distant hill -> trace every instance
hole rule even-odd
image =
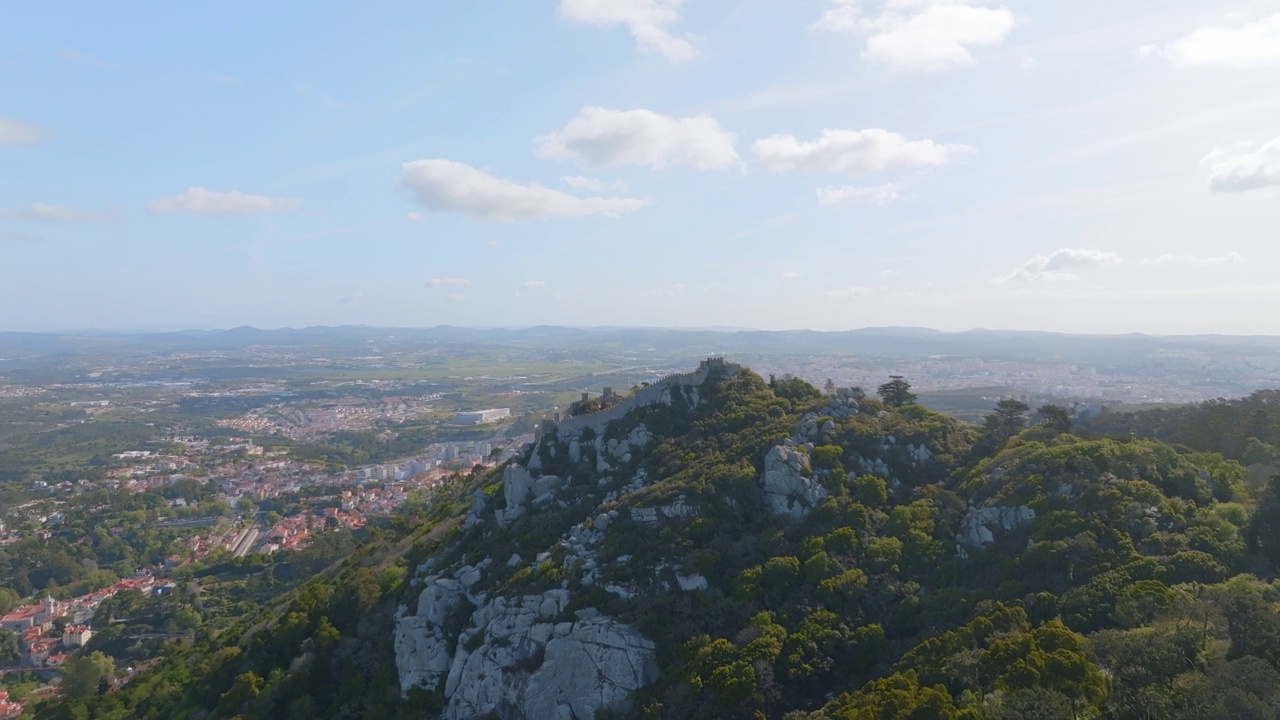
[[[1084,363],[1120,362],[1169,353],[1226,353],[1273,358],[1280,356],[1280,336],[1219,336],[1080,335],[1038,332],[977,330],[950,333],[920,328],[869,328],[839,332],[796,331],[735,331],[629,328],[577,328],[550,326],[508,329],[442,326],[431,328],[377,328],[357,326],[262,329],[242,327],[225,330],[135,334],[92,332],[62,334],[0,333],[0,356],[62,355],[109,350],[128,352],[233,349],[254,346],[309,348],[344,347],[371,341],[387,347],[426,343],[563,348],[589,347],[606,341],[622,349],[682,350],[690,353],[872,355],[892,357],[948,356],[980,356],[995,359],[1052,359]]]

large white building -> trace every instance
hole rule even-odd
[[[453,422],[457,424],[470,425],[478,425],[496,422],[511,417],[510,409],[506,408],[499,408],[457,413],[453,418]]]

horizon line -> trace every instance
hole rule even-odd
[[[944,330],[922,326],[866,326],[835,330],[820,330],[809,328],[767,329],[724,326],[697,326],[693,327],[638,325],[460,325],[442,324],[427,326],[387,326],[358,324],[262,327],[248,325],[214,328],[138,329],[81,328],[66,330],[0,330],[0,335],[84,336],[89,335],[143,336],[177,335],[187,333],[215,334],[239,331],[276,332],[354,329],[385,332],[406,331],[456,330],[473,331],[527,331],[541,328],[592,332],[618,331],[702,332],[729,335],[751,333],[771,334],[808,333],[823,335],[836,335],[850,333],[909,331],[946,335],[981,333],[1034,334],[1076,337],[1119,338],[1132,337],[1161,338],[1201,338],[1280,339],[1280,334],[1239,334],[1215,332],[1187,333],[1154,333],[1135,331],[1110,333],[973,327],[962,330]]]

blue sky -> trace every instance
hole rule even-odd
[[[25,3],[8,8],[0,35],[0,330],[128,329],[345,324],[412,326],[566,324],[840,329],[878,325],[1114,332],[1280,332],[1280,1],[818,0],[494,0],[478,3],[159,3]]]

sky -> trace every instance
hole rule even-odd
[[[1280,334],[1280,0],[546,0],[171,3],[113,0],[90,2],[11,3],[0,23],[0,331],[147,330],[364,324],[402,327],[572,325],[842,329],[894,325],[1094,332]]]

